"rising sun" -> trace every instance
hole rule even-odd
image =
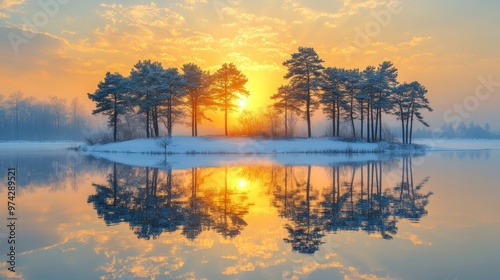
[[[245,100],[240,100],[238,104],[241,110],[242,110],[246,107],[247,103]]]

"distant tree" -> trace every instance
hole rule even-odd
[[[235,102],[236,98],[249,96],[249,92],[245,88],[245,84],[247,83],[248,79],[237,69],[235,65],[231,63],[229,64],[225,63],[215,74],[215,77],[213,85],[214,90],[216,99],[220,108],[224,111],[225,117],[225,135],[228,136],[228,113],[236,110],[238,106]]]
[[[294,98],[295,94],[293,86],[287,85],[278,87],[278,92],[270,98],[275,101],[273,105],[274,109],[281,113],[285,114],[283,120],[284,120],[285,137],[290,137],[288,126],[289,126],[289,116],[292,114],[300,115],[302,111],[301,112],[300,104],[298,104],[297,99]]]
[[[320,59],[318,55],[313,48],[299,47],[298,52],[293,54],[292,55],[291,59],[287,60],[282,64],[288,68],[288,72],[284,78],[287,79],[291,79],[290,84],[296,91],[294,98],[301,102],[305,109],[305,114],[304,118],[306,119],[308,128],[308,137],[312,137],[311,128],[311,117],[314,110],[318,108],[318,102],[314,95],[321,84],[322,72],[323,67],[322,64],[324,61]]]
[[[49,104],[53,117],[54,115],[54,120],[56,127],[57,131],[61,128],[61,124],[65,121],[68,112],[67,111],[66,100],[62,98],[54,96],[50,96],[49,99]]]
[[[69,109],[71,116],[71,121],[70,119],[71,127],[71,132],[73,139],[77,139],[81,137],[83,135],[82,133],[82,129],[85,125],[86,120],[85,119],[84,108],[79,98],[75,97],[71,101]]]
[[[109,120],[109,126],[113,128],[113,141],[117,142],[117,135],[119,116],[123,115],[127,112],[129,107],[128,92],[125,85],[125,79],[121,74],[117,73],[112,74],[108,71],[103,81],[99,82],[97,90],[93,93],[88,93],[88,97],[93,101],[96,102],[96,108],[91,114],[103,114],[108,116]]]
[[[16,137],[15,140],[20,140],[20,128],[23,116],[26,117],[32,102],[31,98],[25,98],[23,92],[18,90],[12,93],[9,97],[7,101],[7,105],[10,109],[9,111],[15,125],[15,133]]]
[[[213,77],[209,72],[204,71],[197,65],[193,63],[183,64],[182,70],[184,78],[186,81],[185,90],[189,105],[189,110],[191,113],[191,120],[192,136],[198,136],[198,124],[202,122],[203,119],[211,121],[205,114],[204,109],[209,108],[214,106],[213,98],[210,94],[209,89],[212,83]]]

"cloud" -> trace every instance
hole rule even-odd
[[[298,1],[294,0],[286,0],[283,5],[283,9],[292,11],[302,19],[300,20],[309,21],[313,21],[317,20],[321,18],[332,19],[337,19],[342,15],[339,13],[333,13],[321,11],[318,11],[309,7],[301,5]]]
[[[18,12],[20,11],[19,7],[17,7],[25,4],[25,0],[1,0],[0,3],[0,18],[8,18],[10,17],[9,13]]]
[[[184,17],[168,8],[157,7],[155,3],[152,3],[148,5],[141,5],[125,6],[121,4],[101,4],[101,7],[105,10],[100,12],[101,17],[112,22],[113,25],[125,25],[130,27],[145,28],[174,28],[183,24],[185,21]]]
[[[200,3],[204,4],[208,2],[208,0],[184,0],[183,2],[177,3],[172,4],[182,9],[192,11],[196,9]]]
[[[62,33],[60,34],[64,34],[75,35],[78,33],[76,31],[64,30],[60,32]]]

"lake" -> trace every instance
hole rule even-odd
[[[367,161],[353,161],[348,158],[343,162],[301,165],[272,163],[218,164],[207,166],[203,156],[193,156],[191,168],[179,169],[126,165],[82,155],[76,152],[62,149],[35,149],[24,151],[10,147],[0,150],[1,209],[0,218],[5,225],[15,221],[15,273],[9,271],[9,237],[13,232],[6,226],[0,228],[2,261],[0,277],[22,279],[347,279],[499,279],[500,241],[500,187],[500,150],[438,152],[418,157],[389,158]],[[8,213],[7,173],[9,168],[16,168],[17,189],[13,216]],[[489,142],[493,147],[499,147],[499,142]],[[205,162],[204,166],[196,166],[196,161]]]

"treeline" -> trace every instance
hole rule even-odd
[[[330,121],[334,137],[340,137],[341,120],[350,122],[352,137],[365,137],[369,141],[377,141],[382,140],[383,132],[382,125],[383,115],[393,115],[400,121],[402,138],[404,143],[411,143],[414,119],[427,126],[421,112],[425,110],[432,111],[426,96],[427,90],[419,82],[405,83],[400,84],[397,80],[398,71],[391,62],[384,62],[377,67],[369,66],[365,70],[324,67],[323,62],[313,48],[306,48],[300,47],[297,53],[292,54],[291,58],[282,64],[288,68],[288,72],[284,78],[290,80],[288,84],[280,87],[276,94],[272,96],[274,106],[283,116],[285,131],[285,135],[289,136],[288,125],[289,115],[294,114],[303,118],[307,123],[308,138],[312,136],[311,129],[311,118],[314,112],[321,108]],[[359,121],[361,130],[357,134],[355,121]]]
[[[77,98],[73,99],[69,104],[65,99],[57,97],[50,97],[48,101],[39,101],[32,97],[27,97],[23,92],[17,91],[7,96],[0,95],[0,141],[7,141],[21,140],[38,141],[61,140],[83,140],[85,131],[90,128],[89,121],[86,117],[81,104]]]
[[[350,122],[352,138],[360,137],[372,142],[382,140],[384,132],[382,125],[384,115],[393,115],[400,121],[403,143],[411,143],[414,123],[415,120],[428,127],[421,113],[426,110],[432,111],[426,96],[427,90],[419,82],[401,83],[397,80],[398,71],[391,62],[383,62],[377,67],[370,66],[363,70],[356,69],[326,68],[314,49],[301,47],[282,64],[289,69],[284,78],[289,81],[287,85],[281,86],[271,98],[274,102],[272,110],[259,114],[246,112],[240,115],[241,128],[233,130],[231,134],[261,131],[268,135],[291,137],[295,129],[295,117],[302,117],[307,123],[307,136],[312,138],[311,117],[320,108],[330,121],[333,137],[340,137],[341,122]],[[113,141],[141,137],[160,137],[160,124],[164,124],[168,136],[172,135],[174,125],[183,121],[192,127],[192,136],[198,136],[198,125],[204,120],[210,120],[205,113],[209,111],[224,111],[225,135],[228,135],[228,114],[238,109],[238,100],[250,94],[244,87],[248,80],[233,64],[225,64],[213,74],[192,63],[184,64],[180,71],[176,68],[163,68],[162,63],[146,60],[136,63],[127,77],[117,73],[106,73],[104,80],[99,83],[96,91],[87,96],[97,104],[93,114],[103,114],[108,116],[109,126],[113,128]],[[142,127],[142,133],[133,130],[138,124]]]
[[[137,136],[144,136],[148,138],[160,136],[160,123],[165,126],[168,136],[172,135],[174,125],[185,119],[189,119],[188,123],[192,129],[192,136],[198,136],[198,125],[204,120],[212,121],[206,115],[207,111],[219,110],[224,112],[225,130],[225,135],[228,136],[228,114],[236,110],[238,100],[249,95],[245,87],[247,79],[233,64],[225,64],[213,74],[192,63],[184,64],[180,71],[176,68],[163,68],[160,62],[154,62],[150,60],[143,60],[134,65],[129,76],[126,77],[118,73],[106,73],[104,80],[99,83],[97,90],[93,93],[88,93],[88,97],[97,104],[93,114],[103,114],[108,116],[109,126],[113,128],[113,141],[120,139],[119,129],[130,131],[127,138],[133,138]],[[136,124],[140,124],[143,128],[144,133],[138,135],[131,129]]]
[[[438,138],[455,139],[459,138],[466,139],[500,139],[500,133],[491,131],[491,127],[487,122],[483,125],[477,124],[473,122],[469,122],[467,125],[464,121],[456,124],[452,123],[446,123],[441,126],[437,130],[433,131],[426,129],[419,129],[415,131],[415,137],[422,138]]]

